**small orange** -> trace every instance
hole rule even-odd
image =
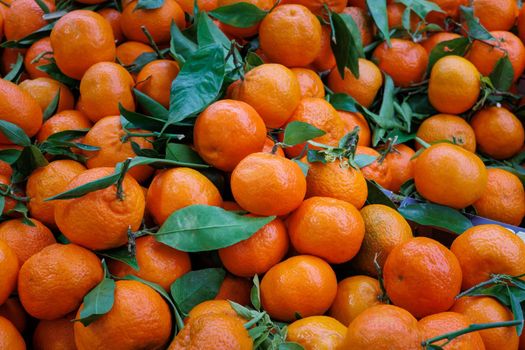
[[[134,62],[141,54],[146,53],[155,53],[154,49],[147,45],[141,42],[133,41],[127,41],[117,46],[116,50],[116,54],[117,62],[121,63],[124,66],[128,66],[134,63]]]
[[[421,44],[425,49],[429,55],[430,55],[432,51],[436,46],[437,45],[445,41],[448,41],[456,39],[461,37],[459,34],[447,32],[437,32],[421,42]]]
[[[455,114],[463,113],[473,107],[477,100],[480,92],[480,75],[475,65],[474,65],[464,58],[459,56],[452,55],[441,58],[437,61],[432,68],[429,82],[428,93],[429,100],[433,107],[442,113]]]
[[[116,43],[120,43],[120,42],[124,41],[124,36],[120,24],[121,16],[121,12],[115,9],[111,8],[103,8],[103,9],[96,11],[109,22],[112,28],[113,33]]]
[[[38,69],[37,67],[44,65],[50,64],[53,56],[53,50],[51,46],[51,42],[50,37],[44,37],[34,42],[28,49],[24,57],[24,66],[26,71],[29,75],[31,79],[37,79],[35,78],[45,77],[49,78],[50,76],[46,73]]]
[[[489,31],[494,31],[498,30],[507,31],[513,27],[517,18],[519,9],[515,0],[472,0],[472,7],[474,12],[474,16],[478,18],[480,23]]]
[[[385,41],[375,49],[373,53],[372,59],[382,71],[391,76],[395,85],[401,87],[407,87],[411,85],[422,81],[426,71],[428,63],[428,55],[426,51],[421,45],[405,39],[392,39],[390,48]]]
[[[56,133],[68,130],[73,130],[90,129],[92,126],[92,122],[81,112],[74,110],[65,110],[54,115],[50,118],[44,122],[37,135],[37,140],[40,144],[50,136]],[[83,138],[78,141],[82,142]],[[73,141],[77,142],[77,140]]]
[[[356,6],[345,7],[342,13],[351,16],[354,21],[359,29],[361,36],[361,40],[363,47],[367,46],[373,42],[374,36],[374,27],[373,22],[371,18],[366,9],[361,8]]]
[[[26,312],[20,302],[18,297],[9,297],[0,307],[0,316],[5,318],[9,320],[16,328],[20,333],[24,332],[27,326],[28,320],[28,316]]]
[[[241,305],[250,305],[250,297],[252,285],[251,280],[234,276],[228,274],[224,279],[221,285],[218,293],[215,297],[214,300],[230,300],[235,302]]]
[[[175,0],[165,0],[159,8],[153,9],[136,9],[139,2],[135,0],[125,7],[123,10],[120,22],[124,36],[130,40],[148,43],[148,39],[142,30],[142,27],[145,27],[151,35],[154,41],[158,44],[164,44],[169,42],[170,38],[170,28],[172,21],[176,24],[178,28],[183,29],[185,26],[184,12]]]
[[[487,172],[484,164],[478,156],[466,150],[459,146],[447,143],[439,143],[431,146],[424,151],[416,158],[414,176],[415,185],[418,192],[425,198],[436,203],[452,207],[458,209],[464,208],[472,204],[481,197],[486,188],[487,180]]]
[[[232,193],[237,203],[244,209],[256,215],[285,215],[298,207],[303,201],[306,191],[306,181],[300,167],[294,162],[285,158],[275,155],[260,152],[252,154],[243,159],[234,170],[231,176],[231,187]]]
[[[358,210],[351,203],[328,197],[312,197],[304,201],[292,214],[288,220],[288,229],[292,245],[299,254],[308,254],[320,257],[330,263],[337,264],[346,262],[352,259],[358,252],[364,237],[365,229],[363,220]]]
[[[261,151],[266,140],[266,128],[264,122],[255,109],[245,102],[232,100],[221,100],[211,104],[197,117],[194,128],[193,137],[195,148],[198,153],[206,162],[223,171],[232,171],[240,161],[250,154]]]
[[[474,131],[479,150],[484,153],[496,159],[504,159],[509,158],[518,153],[521,149],[525,140],[525,133],[523,125],[519,119],[511,112],[507,109],[502,107],[492,106],[494,107],[487,107],[477,112],[471,120],[471,125]]]
[[[362,173],[366,179],[374,181],[384,188],[389,188],[391,185],[392,177],[392,173],[387,159],[382,157],[377,151],[372,148],[363,146],[358,146],[356,151],[356,155],[364,155],[371,156],[376,158],[373,162],[361,168]]]
[[[314,15],[323,17],[328,16],[325,9],[325,5],[331,11],[338,13],[340,13],[344,10],[346,5],[346,1],[340,0],[284,0],[279,4],[296,4],[301,5],[309,9]]]
[[[162,225],[169,216],[175,211],[191,205],[199,204],[215,206],[220,206],[222,203],[222,199],[218,190],[210,180],[194,169],[180,167],[162,171],[154,177],[148,189],[146,201],[148,209],[157,224]]]
[[[347,329],[342,323],[332,317],[324,316],[311,316],[295,321],[287,326],[287,341],[298,343],[306,350],[323,349],[338,349],[342,344],[346,335]]]
[[[299,83],[301,92],[301,97],[314,97],[323,98],[325,94],[323,82],[317,73],[310,69],[302,68],[290,68],[295,75]]]
[[[303,317],[320,315],[327,311],[332,303],[337,292],[337,282],[335,274],[330,265],[320,258],[306,255],[299,255],[281,262],[270,269],[263,278],[260,285],[262,306],[272,318],[283,321],[291,321],[296,319],[296,313]]]
[[[258,33],[260,22],[252,26],[244,28],[236,27],[219,22],[219,28],[226,34],[233,37],[238,38],[248,38],[253,36]],[[216,0],[218,7],[227,6],[242,2],[245,2],[253,5],[264,11],[268,11],[272,8],[274,4],[273,0]]]
[[[414,150],[404,144],[398,144],[394,146],[393,150],[386,155],[386,159],[392,174],[392,178],[388,189],[397,193],[400,189],[402,184],[409,180],[413,178],[414,168],[414,163],[412,160],[415,154]]]
[[[66,110],[73,109],[74,105],[74,98],[72,93],[67,86],[57,81],[50,78],[43,77],[41,78],[37,78],[33,80],[25,80],[19,84],[19,87],[28,92],[39,104],[42,111],[45,111],[58,93],[59,95],[59,102],[56,111],[59,112]]]
[[[4,349],[15,350],[26,350],[26,345],[24,339],[15,327],[10,321],[5,318],[0,316],[0,347]]]
[[[69,350],[75,350],[76,348],[74,337],[74,329],[73,331],[74,323],[70,321],[74,319],[74,315],[64,317],[53,320],[41,320],[38,324],[33,334],[33,349],[36,350],[56,349]]]
[[[145,65],[138,74],[136,79],[137,83],[136,88],[161,104],[166,108],[169,108],[170,98],[170,90],[172,82],[176,77],[180,70],[178,63],[170,60],[154,60]]]
[[[358,316],[367,309],[373,306],[380,304],[381,290],[378,280],[364,275],[356,275],[342,280],[338,284],[337,293],[334,301],[329,311],[329,315],[340,321],[343,325],[347,326]]]
[[[525,193],[523,185],[517,176],[505,170],[496,168],[487,168],[488,180],[487,186],[483,194],[473,205],[476,210],[477,214],[483,217],[513,225],[519,225],[525,216]]]
[[[44,12],[35,0],[16,0],[11,3],[8,10],[6,11],[4,21],[4,32],[7,40],[18,40],[22,39],[35,31],[48,24],[46,20],[43,18]],[[51,12],[55,12],[55,2],[52,0],[45,0],[43,2]]]
[[[475,152],[476,148],[476,137],[473,129],[464,119],[456,115],[444,114],[438,114],[425,119],[418,129],[416,135],[424,141],[431,144],[444,141],[449,141],[471,152]],[[423,147],[418,143],[416,143],[416,149],[420,149]]]
[[[16,289],[17,282],[17,278],[19,271],[19,261],[15,252],[5,241],[0,239],[0,276],[2,283],[0,290],[0,305],[4,303],[8,298],[11,293]]]
[[[320,51],[312,63],[313,67],[318,71],[326,71],[331,69],[336,65],[335,57],[332,50],[331,45],[331,29],[329,25],[323,25],[321,33],[321,47]]]
[[[39,221],[34,219],[29,219],[33,224],[35,226],[30,226],[26,224],[20,219],[11,219],[0,224],[0,239],[7,243],[17,256],[19,260],[20,264],[22,264],[33,255],[39,252],[44,248],[52,244],[57,243],[51,231]]]
[[[455,297],[461,290],[462,273],[460,263],[454,254],[439,242],[425,237],[416,237],[397,246],[391,251],[386,260],[383,273],[386,292],[394,304],[405,309],[418,318],[432,314],[447,311],[454,303]]]
[[[260,25],[259,32],[259,40],[261,48],[272,62],[279,63],[289,67],[301,67],[312,63],[319,53],[321,49],[321,26],[318,20],[312,12],[302,5],[286,4],[278,6],[263,19]]]
[[[338,69],[334,68],[328,77],[328,87],[337,93],[345,93],[353,97],[360,104],[367,108],[371,106],[379,90],[383,83],[383,79],[380,69],[373,63],[365,59],[359,58],[359,78],[356,78],[348,68],[345,68],[344,80],[339,73]]]
[[[371,131],[367,121],[364,116],[360,113],[356,112],[338,111],[338,113],[342,120],[345,126],[345,133],[351,132],[356,128],[354,127],[359,127],[359,131],[358,136],[359,136],[358,145],[361,146],[370,146],[371,140]]]

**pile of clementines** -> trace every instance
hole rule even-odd
[[[519,83],[525,69],[525,11],[516,0],[45,0],[0,0],[0,343],[0,350],[144,350],[148,349],[227,350],[269,349],[282,350],[524,350],[525,264],[525,131],[525,87]]]

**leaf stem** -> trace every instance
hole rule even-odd
[[[116,184],[117,188],[117,196],[120,201],[124,200],[123,182],[126,174],[129,168],[130,163],[132,158],[128,158],[123,164],[120,175],[118,179]]]

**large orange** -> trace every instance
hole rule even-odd
[[[469,151],[475,152],[476,148],[476,137],[474,131],[465,119],[455,115],[445,114],[438,114],[426,119],[422,122],[415,135],[428,143],[432,144],[437,142],[448,141],[460,146]],[[416,149],[420,149],[423,147],[418,143],[416,143]]]
[[[414,168],[414,162],[412,161],[415,154],[414,150],[404,144],[398,144],[393,147],[392,151],[387,154],[386,159],[388,163],[389,167],[391,171],[392,178],[388,189],[397,193],[400,189],[402,184],[409,180],[413,178]]]
[[[310,69],[304,68],[290,68],[295,75],[299,83],[301,92],[301,97],[314,97],[323,98],[325,94],[323,82],[317,73]]]
[[[439,143],[431,146],[424,151],[416,158],[414,176],[415,185],[418,192],[425,198],[436,203],[449,206],[458,209],[466,207],[472,204],[481,197],[486,188],[487,180],[487,171],[481,159],[476,155],[466,150],[459,146],[447,143]]]
[[[76,347],[74,339],[74,331],[73,329],[74,323],[70,321],[74,318],[74,314],[69,316],[67,316],[53,320],[41,320],[38,324],[33,334],[33,349],[36,350],[58,349],[65,350],[76,350]]]
[[[80,79],[89,68],[93,65],[100,62],[110,62],[114,61],[116,52],[115,41],[111,25],[100,15],[92,11],[82,10],[76,10],[68,13],[57,21],[50,35],[54,56],[57,65],[64,74],[76,79]]]
[[[86,294],[103,279],[103,271],[100,261],[95,254],[88,250],[74,244],[54,244],[46,247],[31,257],[22,265],[18,278],[18,291],[21,303],[29,314],[39,319],[52,320],[64,316],[68,313],[76,310]]]
[[[235,275],[245,277],[251,277],[257,274],[262,275],[272,267],[281,261],[288,251],[289,243],[288,235],[285,225],[280,219],[277,218],[264,226],[247,239],[225,248],[219,249],[219,256],[223,264],[229,272]]]
[[[38,69],[37,67],[51,63],[51,59],[53,56],[50,37],[45,37],[34,42],[28,49],[24,57],[24,66],[26,71],[29,75],[31,79],[35,79],[41,77],[50,77],[48,74]]]
[[[114,296],[114,304],[110,311],[86,327],[80,322],[74,322],[74,328],[75,342],[78,350],[101,350],[110,348],[133,349],[164,349],[169,340],[172,327],[172,321],[169,306],[159,294],[149,286],[137,281],[117,281]],[[125,337],[121,337],[124,329],[131,330]],[[76,317],[77,319],[84,306],[81,306]]]
[[[337,282],[335,274],[330,265],[320,258],[306,255],[299,255],[288,259],[274,266],[266,273],[261,282],[261,299],[263,308],[275,319],[285,321],[293,321],[298,314],[304,317],[320,315],[327,311],[332,303],[337,292]]]
[[[45,111],[58,93],[59,95],[59,102],[56,111],[59,112],[64,110],[73,109],[74,105],[74,98],[72,93],[67,86],[57,81],[50,78],[43,77],[30,80],[25,80],[19,84],[19,87],[28,92],[39,104],[42,111]]]
[[[352,204],[341,200],[327,197],[311,197],[303,202],[292,214],[288,220],[288,229],[292,245],[296,251],[302,254],[308,254],[320,257],[330,263],[337,264],[347,262],[355,256],[361,246],[365,231],[364,223],[360,213]]]
[[[356,128],[354,127],[359,127],[359,131],[358,136],[359,136],[358,145],[361,146],[370,146],[371,140],[371,131],[367,121],[364,116],[360,113],[356,112],[338,111],[338,113],[342,120],[345,126],[345,133],[351,132]]]
[[[0,239],[0,276],[2,283],[0,290],[0,305],[4,303],[8,298],[11,293],[15,290],[17,283],[17,278],[19,271],[19,261],[17,256],[14,250],[4,241]]]
[[[489,31],[495,31],[499,30],[504,31],[510,30],[515,24],[519,10],[517,3],[513,0],[472,0],[472,7],[474,11],[474,16],[478,17],[481,24]]]
[[[306,192],[306,180],[299,166],[295,162],[279,156],[260,152],[252,154],[243,159],[234,170],[231,176],[231,187],[232,193],[237,203],[244,209],[252,213],[259,215],[285,215],[298,207],[303,200]]]
[[[180,167],[171,169],[165,170],[156,175],[153,179],[147,193],[147,207],[156,222],[160,225],[175,211],[191,205],[199,204],[215,206],[220,206],[222,203],[222,199],[218,190],[210,180],[194,169]]]
[[[456,295],[460,292],[462,277],[462,273],[458,258],[449,250],[437,241],[424,237],[418,237],[407,241],[395,247],[389,254],[385,263],[383,273],[386,292],[394,304],[405,309],[418,318],[439,312],[447,311],[454,303]]]
[[[26,260],[46,247],[52,244],[57,243],[51,231],[39,221],[31,218],[30,220],[34,226],[27,225],[20,219],[11,219],[0,224],[0,240],[4,240],[14,252],[22,265]]]
[[[162,59],[164,60],[155,60],[150,62],[143,67],[137,76],[136,80],[137,82],[137,89],[163,105],[165,108],[169,108],[170,96],[170,90],[172,82],[176,77],[180,70],[178,63],[174,61]]]
[[[60,231],[72,242],[91,249],[105,249],[114,248],[125,244],[128,240],[128,229],[135,231],[141,226],[145,205],[143,189],[130,175],[126,175],[122,183],[122,199],[118,198],[117,187],[113,185],[107,188],[95,191],[78,198],[57,201],[55,205],[55,222]],[[72,179],[65,190],[70,190],[114,173],[114,168],[94,168],[89,169]]]
[[[390,188],[392,180],[392,173],[389,164],[388,159],[381,156],[379,152],[372,148],[364,146],[357,146],[356,155],[364,155],[368,156],[375,157],[375,160],[371,163],[361,168],[361,170],[366,179],[374,181],[380,185],[385,188]]]
[[[287,326],[287,341],[298,343],[305,349],[338,349],[342,344],[346,335],[347,328],[340,322],[332,317],[324,316],[311,316],[295,321]]]
[[[35,0],[16,0],[11,3],[8,10],[5,12],[4,25],[4,32],[7,40],[18,40],[22,39],[28,35],[46,25],[47,21],[43,19],[44,12]],[[52,0],[47,0],[42,2],[49,8],[50,12],[54,12],[55,8],[55,2]]]
[[[92,127],[92,122],[81,112],[74,110],[66,110],[52,116],[44,122],[37,135],[37,141],[41,143],[47,139],[50,136],[56,133],[68,130],[75,130],[88,129]],[[82,138],[78,141],[80,141],[84,138]]]
[[[0,316],[0,346],[2,349],[17,350],[26,350],[26,345],[24,339],[15,327],[10,321],[5,318]]]

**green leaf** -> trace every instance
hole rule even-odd
[[[79,85],[79,81],[69,77],[65,75],[61,72],[56,64],[56,63],[53,62],[45,65],[38,66],[37,69],[42,71],[46,73],[54,79],[60,82],[61,82],[67,86],[74,89],[77,89]]]
[[[46,108],[44,112],[43,113],[43,120],[45,121],[55,114],[57,110],[59,104],[60,98],[60,94],[61,92],[59,87],[59,91],[56,94],[53,99]]]
[[[416,204],[410,204],[399,208],[398,210],[406,219],[422,225],[438,227],[452,232],[458,234],[462,233],[469,228],[473,226],[470,220],[457,211],[451,208],[435,204],[427,203],[418,203]]]
[[[352,23],[353,19],[349,16],[341,17],[343,16],[333,12],[331,12],[329,17],[332,30],[331,45],[336,61],[337,68],[340,75],[344,78],[345,72],[345,67],[348,67],[352,73],[357,78],[359,78],[359,67],[358,60],[360,56],[361,49],[360,51],[358,44],[359,41],[354,38],[351,31],[346,23]]]
[[[60,199],[67,199],[78,198],[83,196],[88,193],[98,190],[104,189],[113,185],[116,184],[121,174],[116,172],[115,174],[109,175],[88,183],[82,185],[67,191],[58,194],[51,197],[45,199],[45,201],[48,201]]]
[[[388,22],[387,7],[386,0],[366,0],[366,4],[374,22],[381,33],[386,42],[390,47],[390,36]]]
[[[182,58],[182,63],[190,57],[197,49],[197,44],[192,41],[185,36],[176,25],[174,22],[172,22],[170,31],[171,35],[170,46],[170,52],[174,58]]]
[[[323,135],[327,133],[326,132],[310,124],[303,122],[298,121],[294,121],[287,124],[284,133],[284,138],[283,142],[287,145],[294,146]]]
[[[444,11],[435,3],[431,1],[421,0],[398,0],[397,2],[405,5],[409,9],[415,13],[420,19],[425,19],[428,14],[433,11],[438,12],[444,13]],[[431,23],[426,25],[427,27],[433,24]]]
[[[340,110],[350,112],[358,112],[358,110],[356,106],[357,103],[354,98],[347,94],[343,93],[336,93],[338,94],[327,95],[326,97],[328,101],[336,110]]]
[[[94,321],[111,310],[113,306],[114,302],[115,281],[109,278],[105,278],[85,296],[83,302],[84,306],[80,314],[80,318],[75,321],[80,321],[85,326],[87,326]]]
[[[223,209],[219,207],[203,205],[192,205],[187,207],[180,209],[172,213],[154,236],[158,241],[179,250],[187,252],[193,252],[208,251],[227,247],[246,239],[250,237],[257,231],[274,219],[274,216],[268,217],[251,217],[237,214]]]
[[[214,44],[198,49],[188,60],[183,66],[177,77],[172,83],[168,121],[166,125],[174,123],[195,115],[203,110],[218,98],[225,75],[225,70],[224,51],[220,45]]]
[[[367,200],[367,204],[381,204],[389,207],[397,211],[398,209],[397,207],[392,201],[375,182],[366,179],[368,192]]]
[[[136,156],[138,157],[133,158],[130,164],[130,168],[137,166],[143,165],[170,166],[181,166],[195,168],[210,168],[210,166],[204,163],[191,163],[174,160],[157,158],[151,158],[140,156]]]
[[[24,59],[23,55],[19,53],[17,57],[17,59],[10,72],[3,77],[3,79],[9,81],[13,82],[17,82],[21,75],[23,71],[23,63]]]
[[[119,102],[119,107],[120,115],[126,120],[133,125],[134,128],[139,128],[152,131],[159,131],[163,129],[165,125],[166,120],[161,117],[151,116],[146,115],[136,112],[126,110]]]
[[[39,167],[46,166],[48,163],[47,159],[44,156],[38,147],[34,145],[30,145],[29,149],[31,153],[31,163],[35,165],[34,166],[35,169]]]
[[[29,138],[21,128],[17,125],[8,121],[0,119],[0,132],[8,139],[15,144],[20,146],[27,147],[31,145],[31,142]]]
[[[190,146],[183,144],[169,143],[166,148],[166,159],[187,163],[201,164],[206,165],[206,164],[198,154],[197,152],[193,150]]]
[[[1,195],[0,196],[0,217],[3,212],[5,207],[5,196]]]
[[[223,23],[239,28],[248,28],[257,24],[266,16],[268,12],[263,10],[252,4],[245,2],[233,3],[235,4],[220,7],[210,12],[210,15]]]
[[[472,7],[467,7],[462,5],[460,7],[460,11],[468,27],[468,36],[474,39],[481,40],[491,40],[495,39],[491,33],[480,23],[478,18],[474,16],[474,11]]]
[[[176,304],[184,314],[188,314],[191,309],[202,302],[213,299],[218,293],[221,285],[226,275],[225,269],[220,268],[209,268],[207,269],[191,271],[177,279],[171,286],[171,294]]]
[[[11,165],[17,161],[21,154],[21,151],[16,149],[6,149],[4,150],[0,150],[0,160],[6,162]]]
[[[373,163],[378,157],[364,154],[359,154],[355,156],[354,160],[356,164],[359,168],[362,168],[367,166]]]
[[[303,162],[298,159],[292,159],[292,161],[296,163],[300,168],[304,176],[306,177],[308,174],[309,169],[309,165]]]
[[[432,50],[430,54],[429,59],[428,71],[430,71],[436,62],[440,59],[446,56],[452,55],[463,56],[466,52],[470,44],[469,38],[464,37],[458,38],[442,42],[436,45]]]
[[[139,90],[133,89],[137,101],[143,109],[152,115],[155,115],[157,118],[167,120],[168,116],[168,110],[161,104],[149,96],[145,94]]]
[[[394,83],[392,79],[389,75],[385,73],[384,75],[385,79],[383,94],[383,100],[380,107],[379,116],[383,121],[382,126],[386,128],[392,125],[388,121],[394,119]]]
[[[249,51],[246,56],[245,61],[245,72],[247,72],[252,69],[260,65],[264,64],[264,61],[255,52],[251,51]]]
[[[508,91],[512,85],[514,77],[514,70],[512,64],[509,59],[507,55],[505,55],[498,60],[493,70],[489,76],[491,81],[496,89],[500,91]]]
[[[523,330],[524,324],[524,319],[523,310],[518,299],[511,291],[508,285],[507,286],[507,290],[509,295],[511,307],[512,312],[515,320],[521,320],[522,322],[517,327],[516,325],[516,330],[518,334],[518,336],[521,336]]]
[[[106,257],[110,258],[114,260],[119,261],[133,268],[134,270],[139,271],[139,266],[136,257],[131,255],[128,250],[127,246],[117,248],[103,251],[97,251],[97,254]]]
[[[132,11],[135,11],[141,9],[146,9],[148,10],[160,8],[164,4],[164,0],[138,0],[138,2],[134,10]]]
[[[304,350],[304,347],[301,345],[297,343],[293,342],[287,342],[279,344],[278,349],[279,350]]]
[[[197,41],[200,48],[208,45],[217,44],[221,46],[226,54],[227,51],[230,46],[230,41],[226,35],[221,31],[213,21],[207,14],[206,12],[199,12],[197,20]]]
[[[144,66],[153,61],[159,59],[157,53],[153,52],[145,52],[141,54],[133,61],[132,65],[126,66],[126,67],[130,73],[134,73],[138,74],[142,69]]]
[[[46,141],[70,141],[86,135],[89,130],[90,129],[80,129],[78,130],[66,130],[55,133],[49,136]],[[99,147],[91,146],[90,146],[91,147],[95,147],[94,151],[99,149]]]
[[[5,48],[26,48],[30,47],[33,43],[42,38],[50,35],[50,33],[56,22],[53,22],[46,25],[31,33],[25,37],[21,39],[17,40],[4,41],[4,42],[0,44],[0,47]]]
[[[44,1],[40,0],[35,0],[35,1],[45,14],[51,13],[50,12],[49,7],[46,5]]]
[[[253,278],[253,286],[251,289],[250,296],[250,300],[255,309],[260,311],[261,309],[260,287],[260,284],[258,275],[256,274]]]

